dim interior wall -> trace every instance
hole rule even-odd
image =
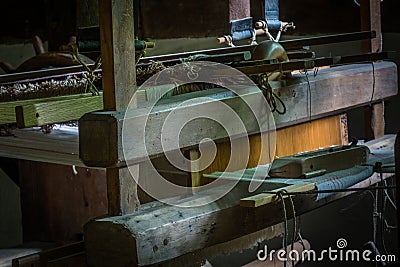
[[[20,203],[20,191],[18,186],[9,178],[7,174],[0,169],[0,248],[6,248],[16,246],[22,244],[22,217]]]

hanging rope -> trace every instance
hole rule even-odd
[[[271,74],[263,73],[265,74],[255,75],[250,76],[257,85],[262,92],[267,102],[270,106],[271,110],[271,112],[276,112],[281,115],[285,114],[287,110],[287,109],[284,103],[280,97],[274,92],[268,80],[268,78]],[[278,109],[280,105],[282,109]]]

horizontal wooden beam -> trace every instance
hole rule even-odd
[[[20,128],[26,128],[45,125],[52,124],[74,120],[78,120],[82,116],[87,113],[96,111],[103,110],[103,99],[102,95],[97,96],[93,96],[89,94],[85,94],[83,95],[76,95],[73,97],[66,98],[60,97],[53,98],[46,101],[35,103],[22,103],[15,107],[15,111],[17,126]]]
[[[252,89],[240,97],[215,89],[177,96],[169,99],[166,103],[157,105],[153,110],[143,108],[121,112],[98,112],[85,115],[79,122],[80,130],[80,157],[86,165],[96,167],[121,166],[140,162],[148,155],[152,157],[165,152],[160,142],[161,130],[166,117],[173,111],[178,114],[184,114],[197,109],[200,115],[204,112],[216,109],[223,102],[232,108],[240,117],[246,126],[247,133],[241,134],[254,134],[259,132],[259,128],[250,109],[246,108],[241,98],[247,98],[256,109],[256,116],[263,114],[263,101],[259,101],[262,95]],[[275,92],[285,104],[287,110],[284,115],[274,114],[276,126],[280,128],[338,113],[351,108],[364,105],[390,97],[397,94],[397,66],[391,62],[377,62],[372,69],[372,63],[341,66],[322,70],[315,76],[310,72],[307,77],[302,73],[294,75],[292,79],[288,79],[273,85]],[[212,124],[209,120],[200,120],[193,124],[190,130],[180,134],[180,148],[187,148],[195,146],[204,138],[210,138],[214,140],[222,140],[228,137],[227,133],[217,123]],[[122,135],[123,123],[130,134],[130,141],[125,144],[124,151],[117,151],[118,137]],[[200,100],[189,105],[176,109],[179,104],[186,100],[200,96],[212,96],[214,100]],[[146,124],[146,134],[139,128]],[[227,114],[226,120],[231,120],[231,115]],[[93,129],[97,129],[94,133]]]

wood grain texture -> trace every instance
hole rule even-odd
[[[2,136],[0,139],[0,156],[9,158],[13,158],[44,162],[80,166],[85,166],[79,158],[78,139],[78,130],[73,130],[53,129],[51,133],[47,134],[43,134],[40,130],[30,128],[28,129],[18,129],[11,131],[11,136]]]
[[[143,38],[153,38],[160,39],[200,37],[208,36],[213,37],[218,36],[225,33],[229,33],[229,0],[223,0],[217,1],[209,0],[197,1],[175,0],[159,0],[157,1],[141,1],[140,12],[140,25]],[[159,27],[162,23],[163,27]]]
[[[130,167],[130,171],[127,167],[123,168],[114,168],[106,169],[107,185],[108,207],[108,215],[120,215],[132,213],[133,211],[137,210],[140,205],[139,199],[137,193],[137,184],[132,175],[138,177],[139,173],[139,165],[135,165]],[[130,172],[134,172],[133,174]]]
[[[299,184],[292,185],[285,187],[279,188],[281,189],[272,190],[272,192],[277,192],[274,194],[268,193],[263,193],[248,197],[244,198],[240,200],[240,204],[243,208],[244,207],[256,208],[279,200],[279,196],[276,194],[277,193],[281,190],[286,190],[284,191],[288,193],[295,192],[306,192],[315,189],[315,184],[313,183],[297,183]],[[282,197],[286,199],[287,196]]]
[[[78,96],[75,98],[64,100],[49,101],[31,104],[23,104],[15,107],[15,111],[17,126],[20,128],[26,128],[45,125],[52,124],[74,120],[78,120],[82,116],[87,113],[95,111],[103,110],[103,96]]]
[[[245,18],[250,17],[250,0],[229,0],[229,21],[241,19]]]
[[[105,110],[125,110],[134,93],[136,84],[134,33],[134,13],[133,1],[127,0],[116,1],[110,0],[99,0],[99,11],[100,27],[102,66],[103,74],[103,88],[104,106]]]
[[[24,231],[24,236],[25,240],[38,240],[52,242],[78,241],[82,238],[83,226],[90,219],[107,214],[106,176],[104,171],[77,167],[75,175],[72,166],[26,161],[21,160],[19,163],[19,176],[21,195],[22,216]]]

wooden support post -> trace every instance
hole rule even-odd
[[[381,52],[382,50],[381,16],[381,11],[380,0],[360,0],[361,26],[362,30],[375,31],[376,33],[376,38],[369,40],[363,42],[363,49],[365,53],[374,52]],[[385,131],[384,110],[384,102],[382,101],[365,108],[364,114],[365,118],[365,138],[368,140],[378,138],[383,136]]]
[[[119,1],[105,0],[99,0],[99,11],[101,46],[101,52],[103,64],[103,89],[104,109],[108,111],[125,111],[130,101],[134,94],[136,83],[134,39],[134,5],[132,0],[123,0]],[[112,168],[106,169],[107,177],[108,195],[109,215],[119,215],[129,213],[135,211],[139,205],[137,194],[137,186],[130,173],[127,168]],[[122,153],[121,142],[114,143],[117,153]],[[137,172],[133,175],[138,175],[138,167]],[[119,135],[117,139],[122,138]]]

